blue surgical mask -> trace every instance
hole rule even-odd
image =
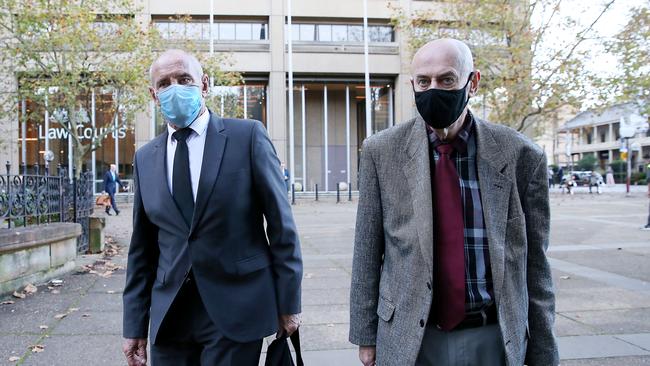
[[[197,117],[200,111],[202,102],[201,89],[195,85],[185,85],[173,84],[162,91],[158,93],[158,97],[162,114],[168,122],[179,128],[184,128],[190,125]]]

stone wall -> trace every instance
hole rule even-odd
[[[0,295],[13,292],[29,283],[42,283],[74,269],[77,250],[77,239],[81,234],[81,225],[74,223],[54,223],[47,225],[34,226],[23,228],[0,229]]]

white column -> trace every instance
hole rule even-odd
[[[45,152],[49,151],[49,113],[48,98],[47,93],[45,96],[45,113],[44,117],[45,121],[44,120],[45,138]],[[46,93],[49,92],[46,89]]]
[[[388,100],[389,106],[388,104],[389,127],[395,126],[394,125],[394,107],[393,105],[394,101],[394,97],[393,93],[394,91],[391,85],[388,85]]]
[[[68,171],[69,179],[72,180],[73,178],[73,166],[74,168],[73,161],[74,156],[73,154],[73,150],[72,133],[70,132],[72,127],[69,117],[68,128],[68,160]],[[80,173],[82,172],[78,172],[76,173]],[[71,113],[73,112],[68,112]]]
[[[306,158],[306,116],[305,87],[303,83],[301,89],[301,104],[302,126],[302,181],[303,189],[307,189],[306,184],[307,180],[306,179],[307,175],[306,171],[307,167]]]
[[[370,81],[369,70],[369,55],[368,57],[369,49],[369,38],[368,29],[367,0],[363,0],[363,6],[364,14],[363,18],[364,40],[364,58],[365,80],[365,97],[366,101],[365,105],[366,125],[366,138],[372,136],[371,105]]]
[[[609,139],[608,137],[609,142],[616,142],[614,132],[613,123],[609,123]]]
[[[96,152],[95,148],[98,144],[97,137],[98,134],[96,130],[96,98],[95,91],[96,90],[92,89],[91,94],[91,124],[93,132],[92,145],[91,160],[92,180],[93,194],[96,194],[96,183],[95,181],[97,177],[96,170]]]
[[[150,115],[151,113],[150,122],[150,139],[153,139],[156,135],[156,106],[154,101],[149,101],[150,107]]]
[[[245,83],[243,86],[243,94],[244,104],[243,108],[244,114],[244,119],[247,119],[248,117],[248,110],[247,106],[248,102],[247,88]]]
[[[351,171],[350,142],[350,90],[349,85],[346,84],[346,91],[345,95],[346,101],[346,166],[347,178],[346,183],[351,184],[351,174],[350,169]],[[351,186],[349,186],[348,189],[351,190]]]
[[[287,0],[287,24],[288,54],[288,87],[289,109],[289,158],[290,180],[290,184],[295,183],[295,142],[294,119],[294,107],[293,84],[292,46],[292,17],[291,12],[292,4],[291,0]]]
[[[115,160],[115,164],[118,170],[119,170],[119,146],[118,142],[119,138],[119,130],[118,132],[119,124],[119,105],[115,112],[114,127],[114,146]]]
[[[329,191],[329,185],[328,178],[329,174],[328,153],[328,102],[327,83],[324,86],[324,162],[325,192]]]
[[[210,41],[209,50],[211,56],[212,56],[214,52],[214,36],[213,32],[214,14],[214,0],[210,0],[210,10],[209,21],[210,25],[209,34],[209,43]],[[211,79],[212,81],[212,76]]]
[[[21,104],[21,143],[22,141],[21,148],[21,155],[22,163],[26,164],[27,160],[26,151],[26,135],[27,131],[26,122],[27,117],[26,116],[26,103],[25,99],[22,99]]]
[[[224,115],[225,109],[224,95],[222,92],[221,96],[221,100],[220,107],[221,116],[223,119]]]

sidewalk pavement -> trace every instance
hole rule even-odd
[[[570,195],[552,194],[552,232],[549,253],[557,294],[557,315],[556,328],[563,365],[650,365],[650,232],[638,230],[645,223],[649,201],[643,192],[636,192],[630,197],[612,192],[601,195],[578,194]],[[23,299],[5,298],[14,304],[0,305],[0,365],[124,365],[121,350],[121,296],[125,275],[124,271],[131,220],[128,207],[123,205],[123,215],[109,217],[106,231],[123,249],[113,257],[80,256],[77,267],[95,272],[74,273],[63,277],[64,283],[61,287],[38,286],[38,292]],[[347,341],[350,274],[356,205],[356,201],[336,204],[331,197],[318,202],[300,200],[294,210],[302,242],[305,269],[303,285],[303,324],[301,332],[306,364],[312,366],[335,365],[339,366],[358,365],[356,347]]]

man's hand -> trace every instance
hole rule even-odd
[[[290,315],[281,315],[279,320],[280,324],[279,329],[275,337],[278,338],[285,334],[288,337],[299,328],[301,321],[300,314],[292,314]]]
[[[133,339],[125,338],[123,344],[123,352],[126,357],[128,366],[146,366],[147,362],[147,339]]]
[[[359,356],[360,360],[364,366],[374,366],[376,365],[375,360],[376,362],[376,347],[374,346],[360,346],[359,349]]]

